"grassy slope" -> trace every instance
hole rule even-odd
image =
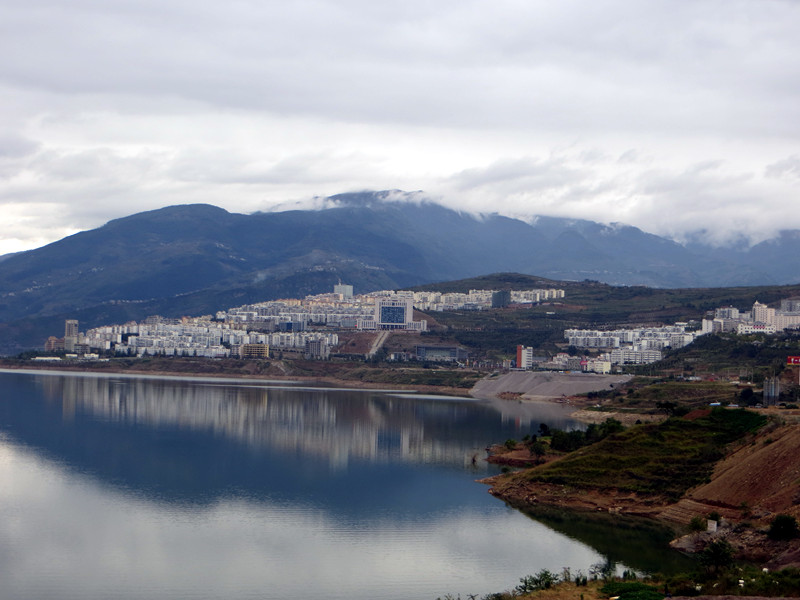
[[[559,460],[510,476],[510,480],[561,484],[579,488],[587,487],[661,496],[675,501],[690,488],[703,482],[710,476],[716,460],[721,458],[726,445],[763,425],[766,421],[764,417],[745,410],[714,409],[708,416],[696,419],[673,418],[661,424],[636,426],[572,453]]]

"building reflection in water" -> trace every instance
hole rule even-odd
[[[251,446],[296,453],[326,461],[334,468],[346,468],[352,459],[365,459],[373,463],[391,461],[472,465],[476,456],[482,457],[486,444],[506,439],[509,427],[519,430],[521,435],[537,428],[540,420],[500,414],[497,410],[467,399],[436,399],[405,394],[327,389],[293,388],[242,383],[234,384],[200,380],[179,380],[125,377],[38,376],[36,380],[50,403],[60,403],[64,422],[73,421],[79,412],[94,419],[129,427],[174,428],[216,436]]]

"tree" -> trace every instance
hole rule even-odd
[[[770,539],[783,541],[796,538],[800,533],[796,519],[790,515],[782,514],[776,516],[772,521],[767,535]]]
[[[600,426],[601,439],[617,433],[621,432],[625,429],[623,425],[619,420],[608,417]]]
[[[659,411],[664,413],[668,417],[674,416],[675,410],[678,406],[677,403],[670,401],[656,401],[656,407]]]
[[[707,529],[707,524],[706,519],[696,514],[690,521],[689,526],[689,532],[696,533],[704,531]]]
[[[733,562],[734,549],[726,539],[712,541],[699,555],[700,564],[710,572],[715,573],[730,566]]]
[[[537,440],[529,445],[529,451],[531,455],[536,457],[536,462],[539,463],[546,452],[546,447],[542,442]]]
[[[749,405],[747,406],[757,403],[753,389],[749,387],[745,387],[740,393],[739,396],[739,400],[740,404]]]
[[[585,438],[582,431],[576,430],[570,432],[566,432],[562,430],[556,429],[551,432],[552,435],[550,444],[552,449],[559,451],[570,452],[579,448],[584,444]]]

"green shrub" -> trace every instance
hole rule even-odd
[[[705,531],[707,527],[706,519],[700,516],[693,516],[689,524],[689,531],[693,533]]]
[[[700,564],[710,572],[716,573],[729,567],[733,562],[734,549],[725,539],[712,541],[699,555]]]
[[[800,533],[796,519],[789,515],[782,514],[776,516],[772,521],[767,536],[773,540],[788,540],[796,538]]]
[[[636,581],[621,582],[617,581],[613,581],[605,584],[600,590],[602,594],[608,597],[619,596],[619,600],[663,600],[664,594],[658,591],[655,587]]]
[[[546,569],[544,569],[535,575],[529,575],[520,579],[520,583],[515,589],[520,594],[525,594],[540,590],[549,589],[559,581],[559,576]]]

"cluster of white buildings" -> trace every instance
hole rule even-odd
[[[88,330],[82,340],[91,349],[106,350],[114,349],[117,354],[136,356],[153,355],[219,357],[251,355],[263,357],[268,356],[270,349],[302,350],[314,355],[325,355],[339,343],[338,334],[323,332],[279,332],[267,333],[251,331],[213,320],[209,316],[177,321],[164,319],[148,319],[148,322],[106,326]]]
[[[687,330],[687,323],[680,322],[673,325],[612,330],[606,331],[571,329],[565,330],[564,335],[569,345],[581,348],[608,349],[600,358],[613,364],[647,364],[661,360],[663,350],[667,348],[678,349],[693,342],[698,333]]]
[[[337,292],[307,297],[301,300],[279,300],[241,306],[218,312],[215,318],[230,324],[261,329],[265,327],[296,330],[305,328],[308,324],[323,325],[345,329],[376,330],[401,329],[411,331],[426,331],[427,321],[413,319],[414,295],[410,292],[381,291],[357,296],[352,296],[352,286],[339,285],[334,288]]]
[[[547,370],[570,371],[580,371],[604,374],[611,372],[612,364],[606,356],[595,357],[577,356],[571,356],[567,353],[561,352],[552,357],[535,356],[535,348],[518,345],[515,364],[516,368],[527,370],[535,367]]]
[[[716,308],[713,319],[703,319],[702,324],[702,333],[734,332],[740,335],[744,335],[757,333],[774,334],[790,329],[800,328],[800,298],[783,299],[779,308],[771,308],[766,305],[756,301],[750,311],[742,311],[734,307]]]
[[[565,292],[560,289],[532,289],[530,290],[511,291],[485,290],[471,290],[466,294],[431,291],[425,292],[413,292],[414,304],[419,310],[428,311],[475,310],[484,310],[489,308],[511,304],[534,304],[564,298]]]
[[[696,333],[687,331],[687,323],[680,322],[673,325],[654,327],[644,327],[604,331],[592,330],[568,329],[564,331],[564,336],[569,344],[581,348],[602,348],[615,349],[629,347],[635,347],[642,350],[662,350],[666,348],[679,348],[687,345],[694,341]]]
[[[90,329],[78,339],[77,322],[73,322],[75,341],[85,348],[108,351],[113,349],[117,354],[136,356],[153,355],[219,357],[241,356],[268,357],[270,349],[300,351],[311,357],[326,358],[339,343],[339,336],[331,328],[378,330],[426,331],[427,321],[413,319],[414,299],[412,292],[382,291],[360,296],[353,296],[352,286],[340,284],[334,287],[334,293],[307,297],[301,300],[289,299],[245,305],[218,312],[214,317],[208,316],[175,320],[152,316],[142,323],[133,322]],[[328,326],[326,330],[311,331],[309,325]]]
[[[677,323],[668,326],[621,329],[607,331],[572,329],[565,330],[564,335],[569,345],[579,348],[601,349],[606,351],[596,356],[571,356],[567,353],[559,353],[552,358],[538,357],[534,355],[534,347],[517,346],[516,367],[522,369],[530,369],[535,367],[558,370],[576,370],[599,373],[610,373],[613,365],[630,364],[647,364],[661,360],[663,350],[667,348],[680,348],[693,342],[698,333],[687,331],[687,323]]]

